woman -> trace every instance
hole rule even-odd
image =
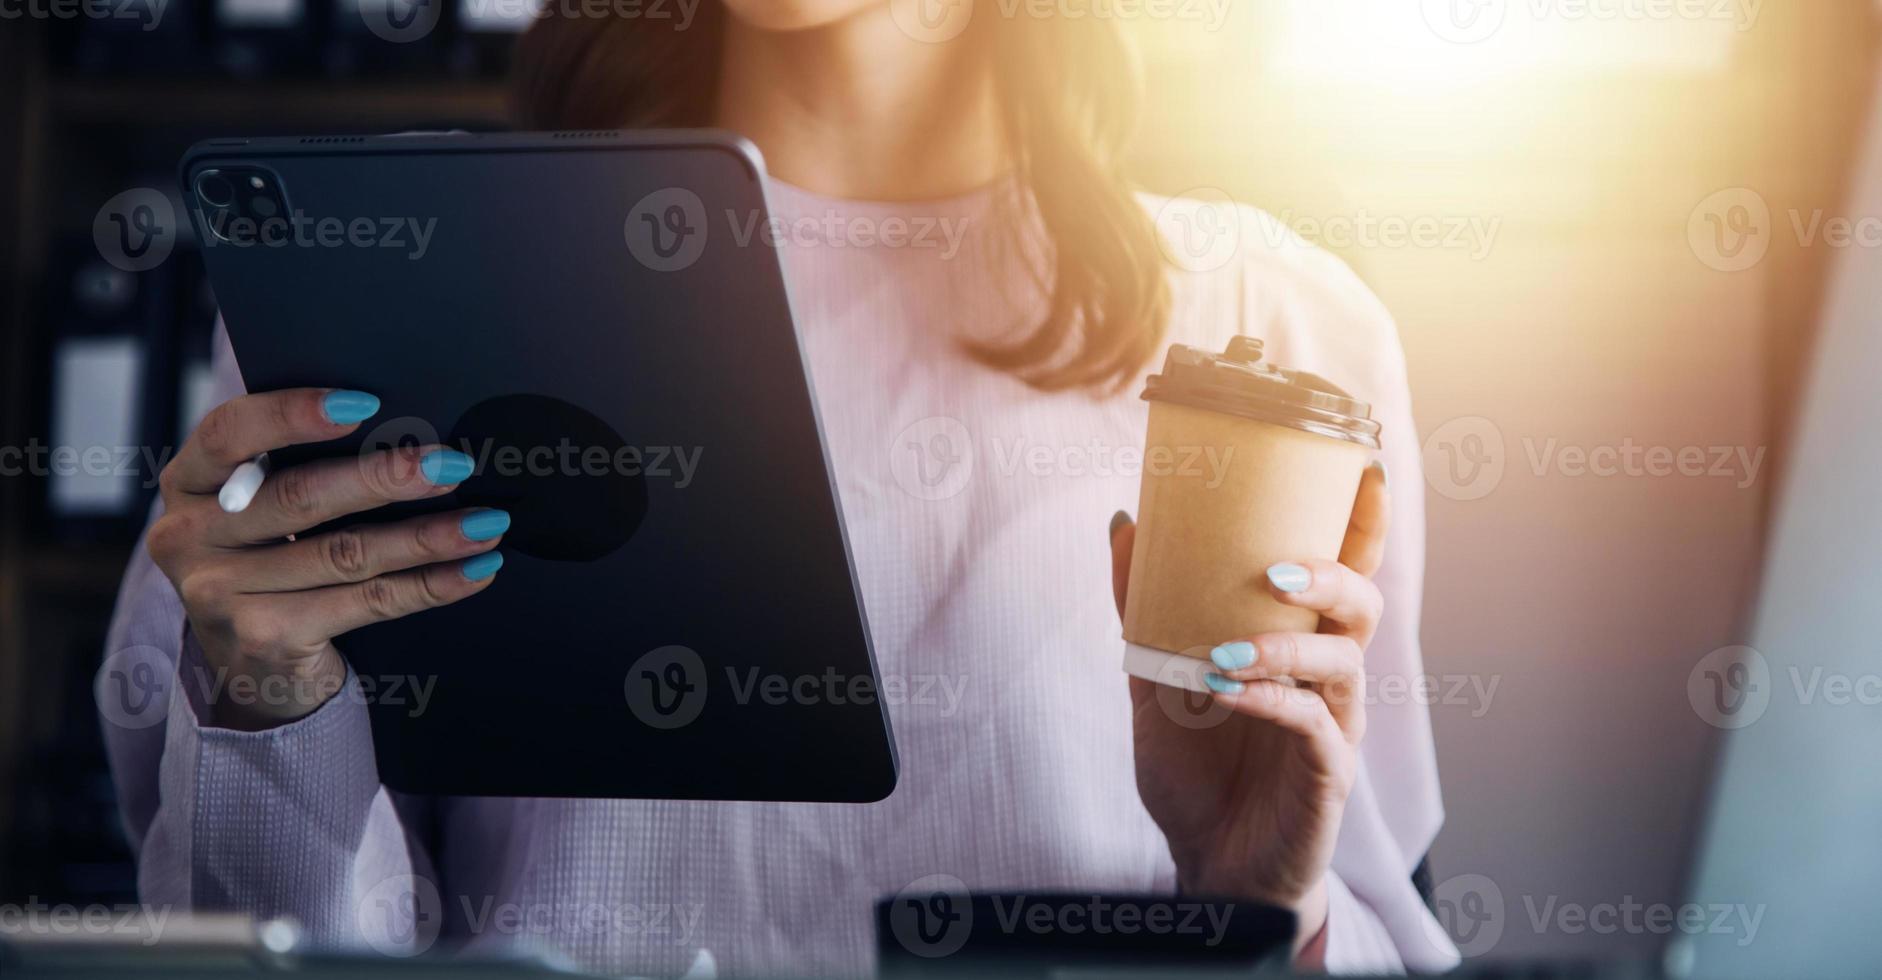
[[[161,509],[127,575],[110,643],[161,649],[165,666],[260,684],[293,681],[289,699],[220,698],[192,681],[176,685],[163,727],[110,734],[145,900],[296,917],[321,944],[422,949],[431,924],[474,949],[521,942],[555,947],[584,967],[608,972],[863,973],[873,959],[872,902],[936,875],[974,889],[1247,895],[1298,912],[1298,963],[1335,970],[1442,969],[1456,960],[1410,879],[1441,820],[1428,722],[1418,705],[1366,705],[1362,675],[1416,676],[1422,501],[1402,356],[1388,315],[1341,264],[1245,209],[1237,254],[1214,269],[1171,268],[1151,218],[1195,207],[1135,197],[1118,177],[1117,153],[1128,130],[1129,65],[1112,23],[986,3],[951,23],[871,0],[727,0],[706,3],[692,23],[551,11],[522,41],[518,71],[522,118],[532,128],[715,124],[748,135],[768,159],[791,286],[884,676],[952,682],[961,696],[890,704],[903,768],[891,798],[870,806],[407,798],[378,785],[360,692],[342,657],[345,630],[501,588],[501,513],[444,513],[355,535],[284,537],[402,496],[444,494],[468,473],[469,460],[434,447],[276,473],[242,515],[222,514],[212,496],[239,460],[272,447],[338,438],[377,410],[371,393],[306,389],[244,395],[225,345],[219,362],[226,397],[164,472]],[[1274,597],[1324,613],[1320,634],[1220,638],[1216,698],[1234,713],[1226,724],[1192,731],[1160,708],[1154,689],[1119,674],[1116,607],[1126,587],[1137,473],[1100,462],[1011,466],[1035,445],[1103,455],[1143,444],[1142,378],[1168,341],[1219,349],[1237,331],[1264,337],[1276,362],[1332,376],[1377,406],[1388,464],[1367,471],[1341,562],[1292,562],[1267,571]],[[958,423],[978,468],[957,494],[911,492],[891,458],[905,432],[938,418]],[[863,242],[854,230],[900,219],[962,230],[955,249]]]

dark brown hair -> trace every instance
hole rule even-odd
[[[1157,229],[1124,178],[1121,155],[1133,130],[1140,97],[1136,59],[1115,21],[1103,18],[1056,18],[1019,15],[986,26],[1014,173],[1049,242],[1040,276],[1050,298],[1043,320],[1029,334],[1011,341],[971,347],[974,357],[1046,391],[1123,384],[1154,356],[1162,340],[1169,309],[1169,287]],[[550,5],[517,45],[514,94],[518,119],[530,129],[705,126],[712,121],[726,12],[716,0],[705,0],[686,31],[647,18],[586,16]]]

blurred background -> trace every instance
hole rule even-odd
[[[1431,703],[1450,818],[1431,859],[1437,881],[1485,875],[1513,907],[1680,902],[1718,734],[1687,683],[1708,653],[1744,642],[1769,515],[1831,262],[1846,249],[1882,247],[1882,216],[1846,213],[1861,179],[1857,151],[1872,112],[1882,8],[1871,0],[1177,0],[1097,7],[1127,20],[1143,43],[1151,103],[1133,166],[1147,188],[1250,202],[1348,259],[1397,315],[1407,353],[1427,467],[1429,558],[1423,633],[1430,681]],[[501,127],[507,45],[529,19],[528,5],[444,0],[430,29],[404,32],[394,0],[112,0],[113,16],[56,16],[57,4],[12,4],[0,43],[0,446],[172,446],[200,412],[214,302],[187,241],[163,263],[135,271],[105,262],[96,235],[130,234],[103,220],[113,198],[148,187],[175,196],[175,162],[190,143],[211,136]],[[116,820],[91,691],[118,574],[150,500],[148,471],[23,474],[18,456],[0,478],[0,903],[132,901],[135,879]],[[1487,957],[1652,955],[1662,936],[1559,928],[1515,912]]]

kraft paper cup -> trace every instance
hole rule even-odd
[[[1311,632],[1318,628],[1318,613],[1278,603],[1268,588],[1266,569],[1279,562],[1338,558],[1361,478],[1379,443],[1368,407],[1319,377],[1259,363],[1260,341],[1239,337],[1224,355],[1173,346],[1163,374],[1152,378],[1144,397],[1151,402],[1136,532],[1123,625],[1125,670],[1134,676],[1205,694],[1204,675],[1214,669],[1208,655],[1215,645],[1268,632]],[[1184,466],[1182,460],[1211,459],[1209,466]]]

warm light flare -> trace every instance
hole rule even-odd
[[[1438,88],[1525,73],[1645,69],[1680,72],[1711,72],[1723,66],[1737,38],[1758,23],[1765,0],[1291,0],[1281,5],[1281,29],[1273,67],[1285,75],[1324,81]]]

